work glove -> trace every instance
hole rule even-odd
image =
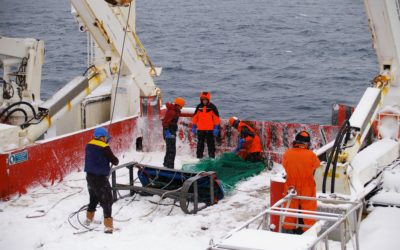
[[[174,138],[174,134],[173,136],[169,130],[165,130],[164,133],[165,138],[170,139],[170,138]]]
[[[219,132],[219,126],[217,125],[215,125],[213,131],[214,138],[215,137],[217,137]]]
[[[237,147],[231,152],[236,154],[241,148],[242,148],[245,141],[245,140],[244,138],[240,138],[237,146]]]
[[[240,150],[242,148],[245,141],[245,139],[244,138],[240,138],[238,144],[239,145],[237,146]]]
[[[197,125],[193,124],[192,127],[192,133],[195,134],[197,133]]]

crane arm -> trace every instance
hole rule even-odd
[[[80,29],[90,33],[105,56],[105,60],[112,64],[111,69],[113,69],[111,73],[117,73],[120,69],[123,75],[131,75],[139,88],[142,96],[150,96],[155,95],[157,90],[153,80],[152,75],[155,71],[154,67],[149,62],[148,58],[135,32],[134,21],[135,14],[134,9],[134,1],[127,7],[110,5],[104,1],[92,0],[70,0],[74,10],[76,18],[80,24]],[[151,70],[147,69],[145,63],[150,64]],[[119,60],[122,60],[122,66],[119,70]],[[124,52],[122,49],[125,40]],[[130,21],[126,22],[129,17]],[[125,31],[127,33],[125,39]]]

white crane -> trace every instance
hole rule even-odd
[[[12,125],[1,124],[0,131],[0,138],[8,138],[0,143],[22,146],[33,142],[52,127],[56,135],[80,130],[106,121],[113,117],[118,118],[140,115],[140,98],[159,96],[161,91],[154,84],[153,78],[161,73],[161,69],[154,67],[135,32],[135,4],[129,0],[109,0],[105,1],[91,0],[71,0],[72,12],[78,22],[80,31],[88,33],[88,65],[87,76],[76,77],[44,103],[40,99],[41,68],[43,63],[44,46],[43,41],[37,41],[33,39],[20,39],[0,37],[0,65],[4,70],[2,95],[0,97],[0,111],[2,115],[1,120]],[[102,90],[94,91],[100,84],[104,85]],[[14,67],[20,68],[15,72],[11,72]]]

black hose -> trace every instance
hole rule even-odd
[[[336,170],[338,156],[341,150],[341,143],[343,139],[343,137],[345,133],[345,129],[343,129],[337,138],[338,142],[336,146],[332,152],[330,156],[331,164],[332,164],[331,183],[331,193],[334,193],[334,188],[332,189],[332,185],[334,187]],[[329,164],[329,168],[330,170],[330,166]]]
[[[323,175],[322,192],[325,193],[326,193],[326,182],[330,166],[331,162],[332,162],[333,154],[335,151],[337,147],[337,145],[339,141],[339,137],[342,131],[343,127],[343,125],[342,125],[335,139],[335,141],[331,151],[329,155],[328,156],[327,164],[325,168],[324,177]]]
[[[350,125],[348,120],[346,120],[342,125],[339,130],[338,134],[336,137],[334,145],[330,154],[329,155],[327,163],[324,174],[322,186],[322,192],[326,194],[326,183],[330,166],[332,162],[332,161],[337,162],[337,157],[340,151],[341,145],[344,135],[346,135],[349,131],[349,129]],[[335,168],[334,172],[336,173],[336,164],[334,164]],[[346,141],[348,140],[348,136],[346,136]],[[334,180],[333,176],[332,177]],[[331,189],[332,191],[332,186]]]
[[[338,149],[336,150],[333,162],[332,172],[331,183],[331,193],[334,193],[335,191],[335,180],[337,163],[338,157],[340,153],[341,149],[340,144]],[[346,128],[343,132],[340,140],[339,140],[340,142],[343,141],[345,135],[346,136],[347,135],[349,131],[348,126],[346,126]]]
[[[15,106],[23,104],[27,105],[32,111],[33,115],[37,120],[37,115],[35,110],[33,106],[29,103],[24,101],[19,101],[21,102],[17,102],[12,104],[3,110],[0,114],[0,120],[2,116],[8,111]]]
[[[83,76],[87,75],[86,74],[89,70],[90,69],[95,67],[95,65],[90,65],[85,71],[82,75]]]
[[[13,110],[9,113],[7,115],[4,120],[5,121],[7,121],[10,116],[14,113],[19,111],[23,113],[25,117],[25,122],[27,122],[28,118],[27,112],[23,109],[21,108],[17,108]]]

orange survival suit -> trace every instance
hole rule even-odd
[[[241,121],[235,117],[231,117],[229,120],[229,124],[237,129],[239,133],[239,143],[237,147],[234,151],[236,153],[245,160],[254,162],[263,160],[262,153],[262,147],[260,138],[252,127],[246,123]]]
[[[296,135],[296,139],[293,143],[293,148],[288,149],[284,154],[282,164],[286,172],[286,181],[284,189],[285,195],[290,187],[294,187],[297,192],[297,195],[301,196],[316,197],[316,186],[314,178],[314,172],[320,165],[320,161],[313,151],[309,150],[310,138],[309,134],[305,130]],[[317,204],[315,200],[303,200],[293,199],[290,203],[290,208],[295,209],[300,209],[313,211],[317,211]],[[303,219],[304,225],[309,226],[302,229],[305,231],[315,223],[315,220],[311,219]],[[292,217],[285,217],[285,223],[297,223],[296,218]],[[286,231],[292,230],[296,230],[296,225],[288,225],[284,224],[283,227]]]

